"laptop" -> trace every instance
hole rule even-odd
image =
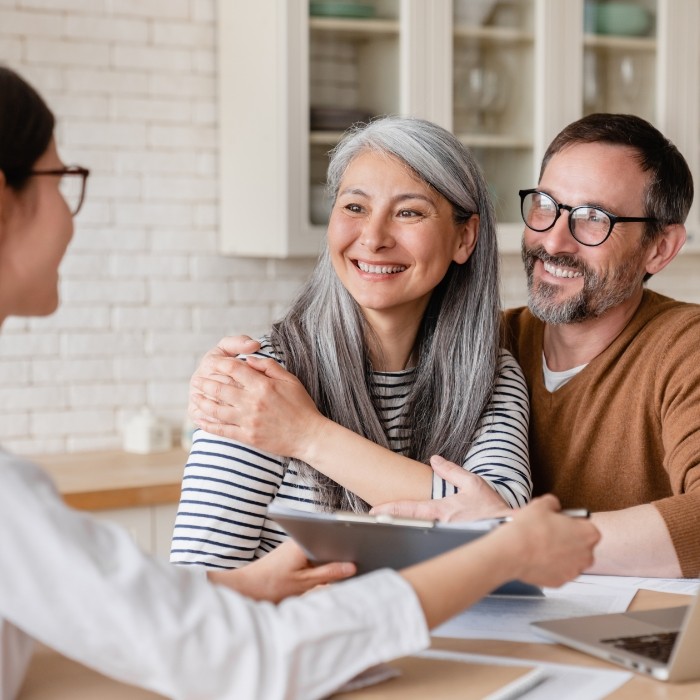
[[[576,649],[663,681],[683,681],[700,679],[700,590],[691,605],[676,607],[552,620],[531,623],[536,632],[545,637]]]

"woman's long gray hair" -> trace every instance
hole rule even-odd
[[[497,369],[499,326],[499,268],[493,207],[482,172],[468,150],[450,132],[428,121],[413,118],[385,117],[353,128],[331,152],[327,186],[334,202],[342,176],[355,157],[366,151],[386,153],[399,159],[452,204],[456,223],[461,223],[473,213],[480,215],[477,244],[469,260],[461,266],[453,262],[432,295],[421,324],[415,346],[416,378],[403,412],[409,428],[407,456],[426,463],[434,453],[456,462],[464,460],[480,417],[492,395]],[[273,326],[272,342],[285,359],[287,369],[300,379],[323,415],[384,447],[390,447],[372,396],[370,348],[376,348],[372,332],[356,302],[341,284],[333,268],[326,247],[311,276],[283,319]],[[302,462],[292,460],[294,467],[317,487],[319,501],[328,509],[368,510],[366,502]]]

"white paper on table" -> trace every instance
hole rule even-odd
[[[637,589],[596,585],[574,581],[556,589],[544,588],[545,597],[527,596],[489,596],[432,631],[432,636],[469,639],[495,639],[522,642],[554,643],[537,635],[530,625],[534,621],[626,611]]]
[[[575,580],[579,582],[613,587],[654,590],[680,594],[695,595],[700,589],[700,579],[680,579],[622,576],[594,575],[581,575]]]
[[[476,654],[429,649],[416,655],[421,657],[463,662],[467,663],[512,666],[534,666],[545,673],[547,677],[532,689],[518,696],[518,700],[560,700],[564,697],[568,700],[598,700],[606,697],[632,678],[633,674],[630,672],[537,661],[537,660]],[[501,691],[508,691],[506,685]]]

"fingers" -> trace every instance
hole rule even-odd
[[[459,489],[467,488],[475,477],[472,473],[460,466],[438,455],[433,455],[430,459],[430,463],[435,473]]]
[[[426,503],[417,501],[396,501],[377,505],[368,512],[372,515],[388,515],[392,517],[398,517],[420,519],[433,519],[431,513],[434,501]]]
[[[559,499],[553,494],[549,493],[535,498],[531,501],[531,504],[539,504],[539,508],[540,507],[553,512],[557,512],[561,511],[561,507]]]
[[[283,368],[277,361],[267,358],[263,358],[252,356],[245,359],[247,366],[261,372],[270,378],[284,380],[295,379],[294,375]]]
[[[356,565],[351,562],[334,562],[310,568],[304,571],[304,577],[307,583],[311,586],[322,585],[346,579],[352,576],[356,573]]]
[[[247,354],[258,351],[261,347],[259,342],[246,335],[239,335],[235,336],[227,336],[221,339],[215,348],[210,352],[217,355],[224,356],[235,356],[241,354]]]

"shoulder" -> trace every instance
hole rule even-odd
[[[679,301],[649,290],[645,290],[642,303],[639,310],[642,317],[655,325],[663,326],[681,323],[696,323],[700,321],[700,304]]]
[[[55,485],[47,473],[34,463],[6,452],[0,448],[0,477],[3,483],[3,487],[0,491],[0,511],[7,511],[2,499],[7,499],[7,505],[17,505],[27,497],[34,498],[50,496],[51,497],[57,496]]]
[[[274,345],[270,335],[265,335],[256,339],[260,344],[260,348],[257,352],[253,353],[254,356],[269,359],[273,359],[283,366],[285,365],[285,361],[284,354],[280,348]]]
[[[504,348],[500,348],[499,352],[497,370],[497,376],[495,390],[496,393],[505,389],[510,389],[517,388],[527,394],[527,387],[525,378],[522,370],[519,364],[511,352]]]
[[[667,349],[671,352],[678,351],[686,352],[688,349],[694,353],[700,343],[700,305],[686,302],[678,301],[646,289],[638,314],[637,323],[632,323],[632,333],[639,336],[645,343],[654,342]]]
[[[527,306],[505,310],[502,315],[501,333],[502,337],[502,345],[509,350],[522,362],[524,356],[527,360],[533,354],[541,350],[542,337],[544,324],[531,313]]]
[[[509,376],[517,378],[522,378],[523,374],[522,370],[518,362],[513,355],[508,349],[501,347],[499,351],[497,367],[498,376]]]

